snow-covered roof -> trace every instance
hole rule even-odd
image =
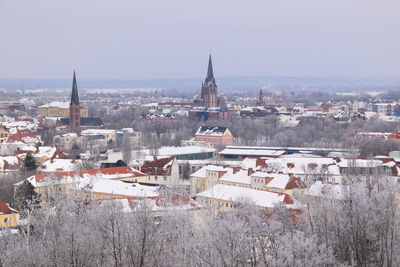
[[[52,107],[65,109],[69,109],[69,105],[71,105],[67,102],[54,101],[50,103],[49,103],[39,106],[39,108],[47,108]]]
[[[255,150],[244,148],[242,149],[226,148],[220,152],[219,153],[219,154],[224,155],[235,155],[254,156],[278,156],[283,154],[286,152],[283,150],[267,150],[269,149],[261,150]]]
[[[21,149],[19,150],[30,152],[34,152],[38,149],[34,146],[32,145],[25,145],[18,147]]]
[[[283,190],[286,189],[286,188],[291,177],[289,175],[285,174],[270,174],[270,176],[266,176],[272,178],[272,180],[265,185],[270,188],[275,188]]]
[[[218,181],[225,182],[231,182],[244,184],[249,185],[251,184],[251,176],[248,175],[248,171],[246,170],[240,170],[235,173],[231,172],[228,172],[221,177],[220,178]]]
[[[86,170],[78,172],[78,171],[63,172],[47,173],[36,174],[26,179],[35,187],[48,186],[54,184],[77,184],[87,182],[94,179],[120,179],[132,177],[145,176],[145,174],[127,166],[122,167],[106,168]]]
[[[269,169],[276,171],[282,171],[285,173],[291,173],[295,175],[302,175],[310,173],[310,171],[319,172],[326,170],[329,174],[336,175],[340,175],[340,171],[337,165],[337,160],[334,158],[312,157],[280,157],[276,158],[263,158],[265,162]]]
[[[215,136],[221,136],[225,134],[225,133],[228,129],[227,127],[213,126],[202,126],[197,130],[196,135],[200,135]]]
[[[196,195],[198,197],[202,197],[216,199],[220,200],[237,202],[244,201],[249,201],[253,203],[257,206],[269,208],[274,208],[275,205],[282,204],[291,209],[299,209],[304,208],[302,204],[293,198],[286,194],[280,193],[276,193],[265,191],[247,188],[235,186],[226,185],[222,184],[217,184],[211,188]]]
[[[57,149],[56,147],[46,146],[39,146],[38,148],[38,152],[33,155],[35,157],[43,157],[45,156],[51,158],[53,156]]]
[[[177,162],[181,165],[187,163],[191,165],[216,165],[221,166],[238,167],[242,166],[242,162],[235,160],[220,160],[206,159],[204,160],[177,160]]]
[[[377,167],[381,166],[392,167],[396,166],[396,162],[391,158],[380,158],[378,159],[347,159],[341,160],[338,164],[339,167],[359,167],[370,168]]]
[[[212,153],[217,151],[215,148],[198,146],[186,146],[182,147],[162,147],[158,149],[157,157],[175,156],[195,154]],[[107,154],[109,160],[114,161],[114,162],[120,159],[122,159],[122,152],[111,152]],[[154,155],[154,152],[149,150],[150,149],[145,149],[143,150],[134,150],[133,149],[132,154],[142,154],[143,158],[145,158],[145,156]]]
[[[134,133],[134,129],[132,128],[124,128],[120,130],[123,131],[130,133]]]
[[[77,133],[66,133],[61,135],[62,137],[66,137],[77,138],[78,137]]]
[[[201,168],[197,171],[194,173],[189,176],[191,176],[199,178],[206,178],[206,172],[209,171],[227,172],[232,172],[232,169],[230,168],[226,168],[222,166],[212,165],[208,165]]]
[[[58,172],[63,171],[67,172],[74,171],[81,168],[82,166],[82,161],[80,160],[65,159],[61,159],[55,158],[57,159],[50,159],[43,162],[40,167],[40,171],[49,173],[50,172]]]
[[[159,103],[157,102],[153,103],[143,104],[144,107],[157,107]]]
[[[109,134],[116,133],[116,130],[108,129],[89,129],[81,131],[81,135],[105,135]]]
[[[244,169],[248,169],[250,168],[255,169],[257,166],[257,159],[255,158],[246,158],[244,159],[243,159],[241,163],[241,167]]]
[[[144,185],[137,183],[127,183],[122,181],[116,180],[101,179],[97,179],[90,183],[88,187],[86,187],[88,192],[95,193],[101,193],[119,195],[135,197],[155,197],[159,196],[159,186],[150,186]]]
[[[16,156],[1,156],[0,159],[0,170],[4,171],[10,168],[11,167],[18,167],[20,164],[21,160]]]

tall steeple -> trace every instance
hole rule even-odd
[[[263,92],[262,88],[260,88],[258,101],[257,104],[259,106],[265,106],[265,104]]]
[[[77,88],[76,75],[74,70],[73,77],[72,91],[71,96],[71,102],[69,103],[79,105],[78,86]]]
[[[215,82],[215,78],[214,78],[212,62],[211,54],[210,53],[209,58],[207,73],[207,76],[205,80],[204,86],[215,87],[217,86]]]
[[[79,133],[81,124],[80,119],[80,106],[78,93],[78,89],[76,79],[75,71],[74,70],[72,87],[71,100],[69,110],[70,127],[74,132]]]

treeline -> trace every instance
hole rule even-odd
[[[381,177],[377,179],[368,179],[368,183],[358,180],[343,190],[343,200],[318,200],[309,202],[306,212],[299,214],[288,211],[283,207],[276,207],[273,212],[260,210],[244,199],[238,202],[235,209],[215,215],[213,210],[205,209],[196,213],[188,211],[169,211],[162,216],[150,212],[146,203],[136,206],[135,213],[124,213],[118,203],[97,205],[90,205],[78,196],[67,198],[55,197],[51,205],[47,206],[42,201],[40,210],[34,212],[27,210],[23,211],[26,226],[17,233],[12,234],[2,231],[0,241],[0,266],[400,266],[400,257],[398,184]]]

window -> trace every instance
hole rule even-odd
[[[167,181],[167,176],[162,177],[164,178],[164,181]]]
[[[6,223],[8,223],[8,218],[4,218],[4,223],[8,224]]]
[[[158,177],[156,175],[154,178],[156,182]]]

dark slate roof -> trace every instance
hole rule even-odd
[[[196,133],[196,135],[223,135],[228,128],[227,127],[213,126],[201,126]]]
[[[73,81],[71,97],[71,104],[74,104],[79,105],[79,100],[78,89],[76,79],[75,70],[73,76]]]
[[[83,119],[82,117],[80,118],[81,126],[102,126],[103,124],[103,120],[102,122],[101,118],[90,117],[88,118],[84,117]],[[60,123],[64,125],[69,125],[69,118],[60,118]]]
[[[210,53],[209,57],[209,61],[208,65],[207,76],[206,78],[203,86],[208,87],[217,87],[214,76],[213,71],[211,55]]]

